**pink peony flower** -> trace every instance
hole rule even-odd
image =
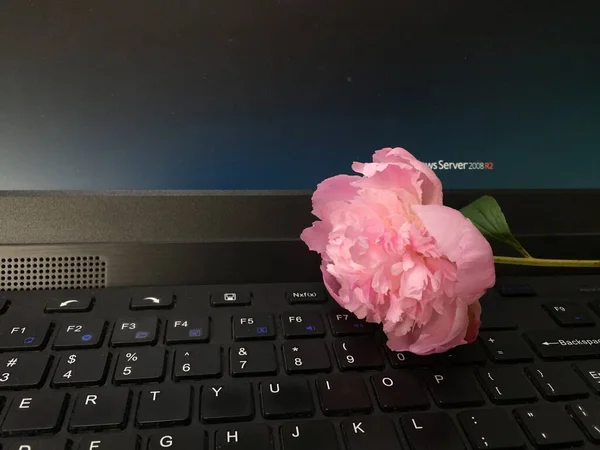
[[[387,346],[396,351],[407,351],[422,355],[442,352],[459,345],[472,342],[478,336],[481,310],[479,299],[495,282],[495,271],[491,246],[474,225],[457,210],[444,206],[441,182],[431,169],[402,148],[386,148],[375,152],[372,163],[354,163],[352,168],[363,176],[337,175],[320,183],[312,198],[314,215],[320,219],[303,231],[301,237],[311,250],[320,253],[322,260],[321,269],[327,290],[340,305],[362,319],[381,324],[388,338]]]

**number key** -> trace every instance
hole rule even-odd
[[[44,381],[47,372],[50,356],[37,353],[29,353],[21,354],[17,353],[11,354],[0,354],[0,389],[31,388],[41,385]]]
[[[122,351],[118,357],[116,369],[115,368],[114,382],[119,383],[145,381],[160,381],[164,375],[165,361],[166,351],[162,348],[142,348],[134,351]]]
[[[221,375],[221,347],[217,345],[201,345],[187,348],[178,348],[175,354],[175,358],[173,376],[174,380],[189,379],[197,379],[209,377],[216,377]]]
[[[380,352],[380,346],[376,340],[369,338],[350,338],[342,340],[336,341],[333,345],[339,366],[341,370],[358,370],[383,367],[384,362]]]
[[[99,350],[89,350],[70,353],[64,353],[61,357],[52,382],[53,386],[58,387],[63,386],[100,385],[104,380],[106,372],[109,354]]]
[[[270,343],[249,343],[242,345],[236,345],[231,347],[230,358],[231,374],[234,376],[256,375],[263,374],[275,374],[277,370],[277,363],[274,345]]]
[[[331,364],[327,350],[324,343],[325,342],[308,340],[310,341],[297,341],[287,342],[283,344],[283,353],[286,370],[289,374],[296,373],[328,372],[331,368]]]

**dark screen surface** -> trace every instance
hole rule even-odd
[[[367,161],[379,147],[403,146],[421,160],[435,164],[446,189],[533,188],[600,188],[600,37],[597,2],[531,1],[327,0],[201,1],[43,1],[5,0],[0,3],[0,190],[94,189],[313,189],[320,180],[339,173],[350,173],[352,160]]]

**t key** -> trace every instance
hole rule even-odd
[[[108,363],[108,353],[100,350],[90,350],[78,352],[65,353],[61,356],[59,364],[54,375],[52,384],[56,387],[67,386],[99,385],[103,383],[106,374]]]
[[[164,375],[166,353],[164,348],[142,348],[135,351],[127,351],[123,350],[119,355],[114,376],[114,382],[119,383],[146,381],[160,381]]]
[[[155,426],[167,424],[185,424],[190,421],[191,408],[192,388],[188,385],[166,385],[146,388],[141,391],[136,421],[136,425],[139,427]]]

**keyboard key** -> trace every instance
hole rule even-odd
[[[459,365],[477,365],[484,364],[487,360],[485,353],[478,341],[471,344],[460,345],[447,351],[440,355],[441,361],[448,364]]]
[[[72,386],[101,385],[104,381],[108,367],[109,356],[108,352],[97,350],[89,350],[62,354],[51,384],[55,387]]]
[[[216,433],[216,450],[274,450],[275,448],[273,433],[272,429],[268,425],[262,424],[239,424],[218,429]]]
[[[46,377],[49,368],[50,356],[38,353],[6,353],[0,355],[0,389],[11,389],[34,388],[42,385]]]
[[[586,387],[583,381],[570,367],[563,366],[543,365],[536,365],[526,369],[527,373],[543,396],[549,400],[560,400],[585,397],[589,395]]]
[[[536,352],[544,359],[548,360],[559,359],[571,359],[595,357],[600,357],[600,332],[595,328],[588,329],[584,328],[581,329],[573,329],[551,330],[532,332],[526,333],[526,336]]]
[[[262,404],[263,416],[268,419],[280,419],[302,417],[311,417],[314,413],[314,406],[311,391],[307,380],[302,378],[281,378],[261,382],[259,388]]]
[[[343,415],[361,413],[369,413],[372,409],[372,404],[365,384],[363,380],[359,375],[339,375],[323,376],[317,379],[316,384],[321,407],[325,415]]]
[[[158,324],[158,319],[154,316],[147,316],[136,319],[132,318],[119,318],[115,324],[111,340],[111,346],[118,346],[147,345],[156,344]]]
[[[282,326],[285,338],[295,338],[318,337],[324,336],[325,330],[320,314],[307,312],[308,313],[286,313],[281,315]]]
[[[574,364],[574,366],[577,371],[584,379],[591,388],[598,394],[600,394],[600,361],[593,360],[595,361],[588,361]]]
[[[4,321],[0,329],[0,351],[29,350],[41,349],[45,346],[50,334],[51,328],[50,322],[12,323]]]
[[[167,324],[165,342],[169,344],[206,342],[209,340],[210,328],[209,319],[205,317],[191,317],[189,318],[181,318],[169,320]]]
[[[77,312],[82,312],[91,311],[93,303],[93,299],[89,297],[86,298],[72,299],[59,299],[57,298],[51,299],[46,303],[45,310],[46,313]]]
[[[465,446],[454,423],[448,414],[439,412],[437,413],[424,413],[408,415],[403,416],[400,420],[402,427],[406,434],[411,450],[465,450]]]
[[[396,369],[428,366],[433,364],[439,359],[439,355],[418,355],[408,352],[396,352],[391,350],[386,345],[385,347],[391,366]]]
[[[286,370],[289,374],[298,373],[329,372],[331,368],[331,364],[327,350],[323,341],[295,341],[293,342],[287,342],[282,345],[284,361]]]
[[[424,380],[437,404],[442,407],[455,407],[484,404],[484,400],[478,389],[475,377],[471,371],[467,369],[451,369],[441,368],[438,370],[428,370],[424,372]]]
[[[255,315],[237,315],[233,317],[233,333],[234,339],[238,341],[247,340],[272,339],[276,336],[273,316],[266,314],[257,314]]]
[[[70,448],[67,445],[67,440],[60,438],[54,437],[52,438],[41,438],[43,439],[28,438],[21,440],[14,441],[5,448],[8,450],[66,450]]]
[[[498,408],[488,409],[465,411],[458,414],[458,419],[473,447],[477,450],[501,450],[520,449],[524,448],[525,444],[524,440],[516,423],[513,418],[509,416],[505,410]]]
[[[530,361],[533,359],[533,355],[525,343],[518,334],[510,332],[500,332],[496,333],[481,333],[479,339],[492,359],[496,362],[513,362]]]
[[[370,450],[374,449],[381,450],[402,450],[398,435],[391,420],[386,417],[368,417],[359,419],[347,419],[341,423],[342,433],[347,446],[348,450]]]
[[[492,302],[483,304],[486,306],[482,309],[481,320],[481,331],[489,331],[508,330],[517,329],[517,322],[514,315],[510,313],[505,304],[501,302]]]
[[[504,297],[527,297],[536,296],[535,290],[530,286],[526,284],[504,284],[496,286],[496,288],[500,294]]]
[[[174,303],[174,296],[169,296],[137,296],[132,298],[130,304],[130,309],[133,310],[164,309],[168,309],[173,307]]]
[[[535,446],[539,447],[564,446],[562,447],[583,445],[583,435],[562,407],[557,405],[545,405],[537,407],[522,407],[515,410],[518,419],[529,438]]]
[[[122,428],[126,425],[129,412],[130,396],[130,391],[126,388],[116,387],[118,388],[104,389],[82,390],[78,391],[69,425],[70,431],[95,430],[102,430],[114,428]]]
[[[275,351],[275,347],[270,343],[249,343],[232,346],[230,352],[230,364],[232,376],[265,375],[272,375],[277,373],[277,361]]]
[[[562,301],[564,302],[552,302],[544,303],[543,306],[549,314],[558,325],[566,327],[587,326],[593,326],[595,323],[588,311],[582,306],[574,302]]]
[[[211,305],[214,306],[246,306],[251,304],[251,293],[247,291],[227,290],[219,290],[210,293]]]
[[[384,411],[404,411],[425,409],[429,407],[429,402],[421,381],[417,374],[411,371],[399,371],[375,375],[370,378],[380,407]]]
[[[163,348],[141,348],[139,349],[126,351],[126,350],[121,351],[118,358],[114,376],[115,383],[119,383],[149,381],[161,381],[164,375],[166,353]]]
[[[139,437],[137,435],[120,433],[111,435],[97,434],[90,436],[83,437],[77,449],[82,450],[141,450]]]
[[[251,383],[244,381],[238,381],[227,384],[206,384],[202,387],[201,400],[201,420],[208,423],[217,422],[226,422],[250,420],[254,417],[254,397]]]
[[[188,385],[160,385],[142,389],[140,396],[136,420],[136,426],[141,427],[151,427],[153,426],[186,424],[190,421],[191,415],[191,410],[192,388]]]
[[[331,422],[323,420],[316,420],[318,421],[288,422],[280,427],[280,431],[282,450],[340,450],[340,448],[335,429]]]
[[[587,400],[575,402],[568,405],[568,409],[579,425],[582,428],[589,439],[596,443],[600,443],[600,403],[595,399],[593,400]]]
[[[348,312],[332,312],[327,314],[330,325],[334,336],[348,336],[369,334],[373,334],[377,328],[374,324],[358,319],[355,314]]]
[[[384,366],[384,361],[381,355],[381,346],[376,339],[369,338],[345,338],[345,339],[334,341],[333,346],[338,364],[341,370],[358,370],[380,368]]]
[[[286,296],[288,300],[291,304],[309,303],[311,304],[320,303],[324,303],[327,299],[325,291],[323,288],[311,289],[301,289],[290,290],[286,292]]]
[[[101,345],[103,341],[106,322],[101,319],[84,319],[61,326],[53,344],[53,349],[66,349],[89,348],[97,347]]]
[[[0,315],[4,314],[7,311],[10,304],[10,302],[7,298],[1,297],[0,298]]]
[[[497,404],[523,403],[537,401],[538,397],[534,387],[520,367],[492,367],[478,370],[479,377],[484,389],[492,401]]]
[[[173,376],[173,380],[194,379],[199,379],[220,376],[222,371],[222,362],[221,347],[217,345],[202,345],[183,348],[178,348],[175,353]]]
[[[170,430],[160,433],[155,433],[151,435],[148,441],[148,450],[188,450],[192,449],[197,450],[208,450],[206,433],[199,430]]]
[[[40,433],[46,433],[55,432],[60,426],[62,422],[67,399],[64,393],[54,392],[36,392],[34,393],[27,393],[15,396],[12,401],[2,425],[2,432],[7,434]]]

